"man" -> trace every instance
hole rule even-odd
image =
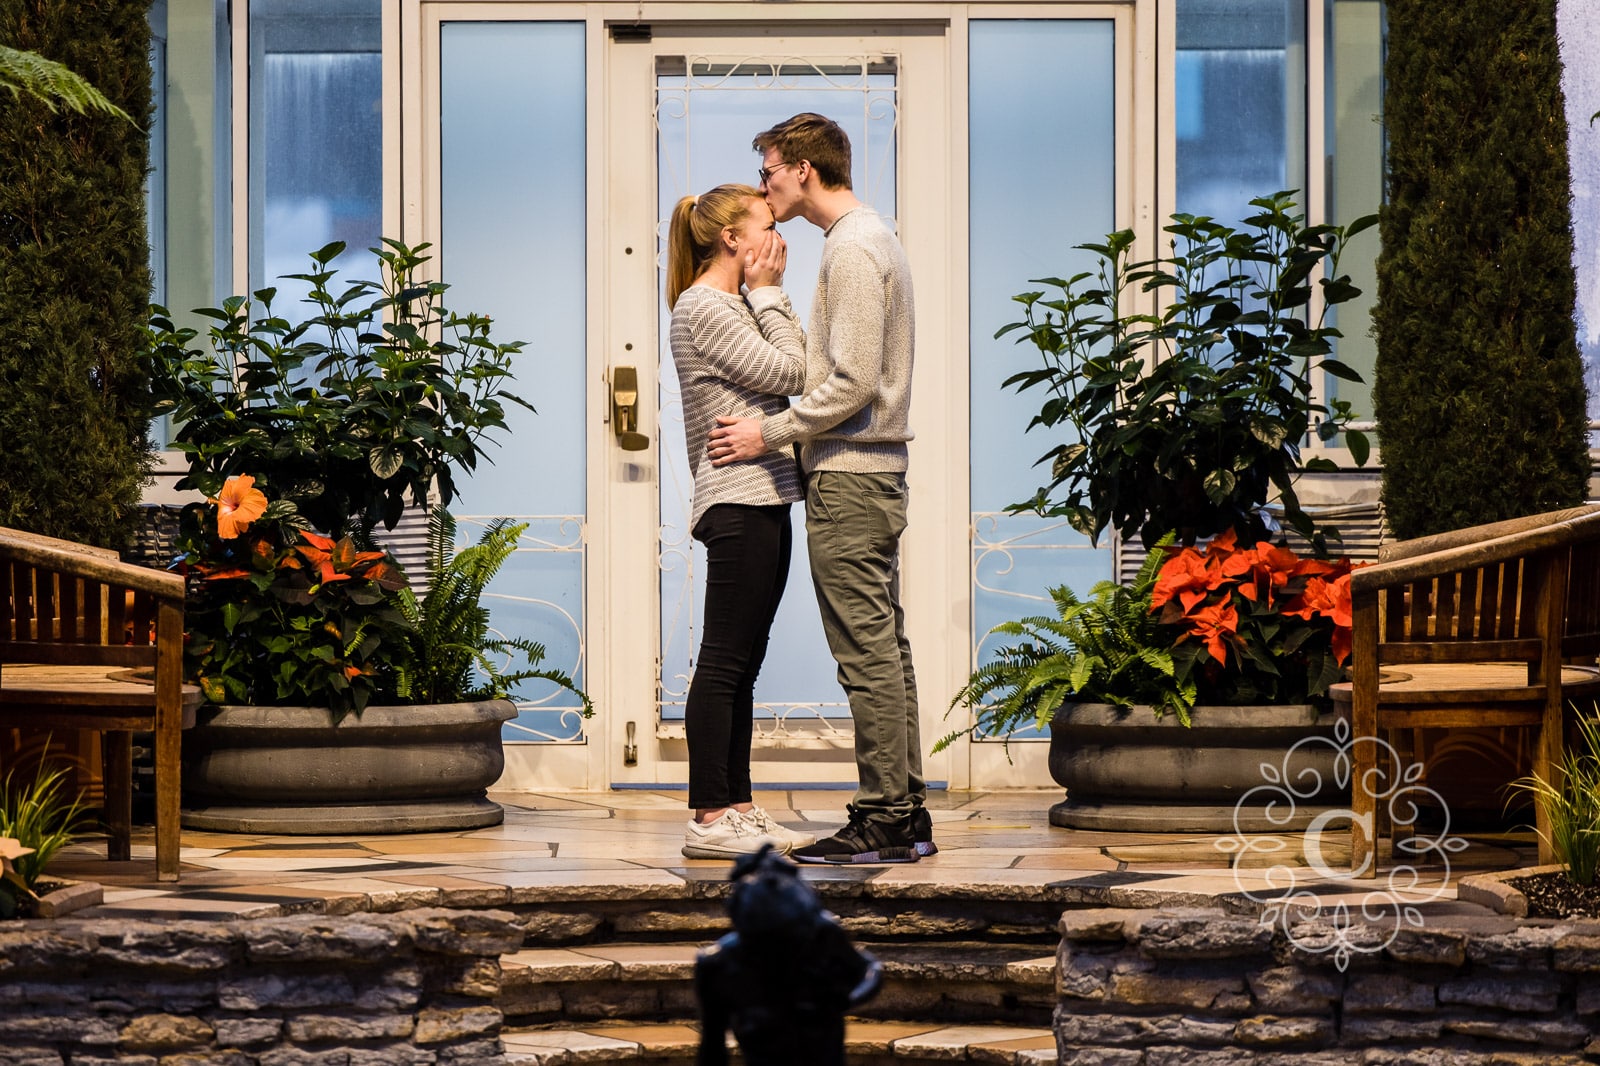
[[[755,137],[754,149],[762,154],[761,187],[777,221],[802,217],[826,234],[808,333],[805,392],[787,411],[759,418],[719,418],[707,454],[718,467],[797,444],[806,484],[806,522],[812,573],[825,633],[854,718],[859,786],[845,827],[832,836],[792,852],[791,859],[809,863],[910,862],[935,853],[922,773],[915,679],[899,595],[898,550],[907,515],[906,469],[913,344],[913,290],[905,252],[882,218],[856,198],[851,188],[849,139],[836,122],[805,112]]]

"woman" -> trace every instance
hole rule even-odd
[[[758,189],[733,183],[679,201],[670,220],[667,259],[667,299],[672,309],[671,348],[681,387],[685,431],[694,483],[690,530],[706,547],[708,564],[702,641],[687,699],[686,730],[689,753],[689,805],[696,813],[687,826],[683,855],[698,858],[731,857],[756,851],[767,842],[784,852],[812,843],[813,837],[783,828],[751,800],[750,749],[753,727],[753,690],[788,574],[792,537],[789,508],[803,497],[797,465],[791,454],[769,454],[748,462],[714,468],[704,451],[717,416],[782,412],[803,384],[805,362],[804,335],[781,285],[787,248]]]

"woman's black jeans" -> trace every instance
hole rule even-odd
[[[786,585],[792,544],[790,505],[758,506],[720,503],[709,508],[695,527],[694,536],[706,545],[708,561],[702,639],[686,702],[686,733],[689,756],[689,807],[711,809],[752,801],[750,761],[753,726],[753,689],[767,649],[770,630]]]

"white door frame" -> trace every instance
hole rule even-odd
[[[907,166],[906,158],[948,159],[942,80],[947,69],[944,28],[896,25],[833,26],[800,34],[753,33],[749,27],[657,22],[650,42],[615,43],[609,53],[605,131],[608,139],[607,232],[602,254],[609,332],[602,345],[612,366],[630,360],[638,366],[641,395],[657,394],[660,293],[658,264],[657,128],[652,110],[640,104],[656,99],[656,57],[686,55],[732,59],[896,56],[899,100],[896,215],[918,285],[941,291],[945,283],[948,215],[947,166]],[[656,541],[622,547],[611,560],[622,580],[614,582],[608,617],[633,624],[608,626],[621,662],[655,663],[660,645]],[[687,780],[687,751],[677,729],[657,729],[656,677],[624,670],[629,690],[620,696],[624,722],[635,722],[637,763],[626,766],[617,747],[608,758],[614,783],[681,783]],[[856,783],[852,738],[847,721],[835,729],[756,741],[752,770],[756,783]],[[659,521],[657,480],[642,473],[655,469],[654,450],[615,457],[638,467],[611,477],[609,509],[616,529],[655,529]],[[907,580],[908,630],[914,647],[930,644],[938,636],[935,616],[916,607],[933,588],[926,582]],[[918,363],[938,367],[949,360],[947,330],[921,324]],[[908,575],[917,573],[915,522],[906,539],[903,564]],[[656,447],[679,448],[675,434],[650,425],[645,431],[658,439]],[[812,589],[793,581],[786,594],[808,603]],[[904,105],[922,96],[935,101],[933,108]],[[813,279],[794,277],[791,286],[809,286]],[[931,541],[935,528],[928,522],[921,539]],[[749,170],[760,162],[751,150]]]

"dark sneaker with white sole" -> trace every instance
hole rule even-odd
[[[925,807],[918,806],[909,817],[911,832],[915,849],[920,857],[927,857],[937,854],[939,849],[933,840],[933,828],[931,816]]]
[[[818,864],[880,864],[917,862],[920,858],[912,832],[910,817],[896,823],[873,821],[853,807],[849,807],[850,821],[845,827],[832,836],[792,851],[789,857],[796,862]]]

